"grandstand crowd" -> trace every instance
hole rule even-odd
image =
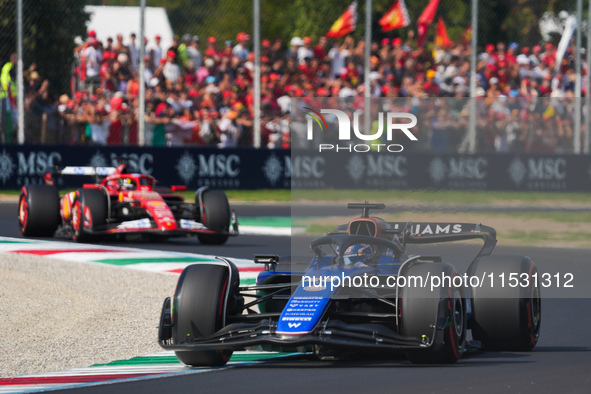
[[[214,36],[203,39],[187,34],[175,38],[172,47],[162,48],[159,36],[146,37],[146,54],[140,60],[137,36],[124,37],[120,34],[103,42],[98,41],[94,31],[88,31],[88,38],[75,48],[77,63],[73,75],[73,91],[54,97],[42,77],[42,70],[27,72],[26,111],[36,114],[51,114],[44,142],[108,145],[138,144],[137,110],[139,101],[139,62],[145,63],[147,144],[155,146],[180,145],[231,147],[253,145],[254,100],[253,96],[254,62],[251,37],[241,31],[234,41],[219,42]],[[556,46],[550,43],[528,47],[500,42],[486,45],[477,58],[478,151],[556,153],[572,151],[575,77],[573,47],[569,48],[561,63],[556,67]],[[420,120],[418,131],[421,149],[455,153],[463,148],[469,115],[468,104],[470,69],[470,45],[465,41],[446,48],[417,47],[414,35],[410,31],[407,40],[386,38],[370,44],[371,97],[406,98],[407,110],[415,111]],[[365,42],[348,36],[341,40],[330,41],[326,38],[294,37],[288,42],[264,39],[261,43],[261,72],[262,146],[269,148],[288,148],[292,145],[290,102],[293,97],[362,97],[364,93],[364,62]],[[26,141],[40,142],[39,124],[28,122]]]

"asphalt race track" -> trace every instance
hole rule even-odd
[[[301,393],[306,392],[345,393],[371,392],[462,393],[591,393],[591,298],[578,299],[543,299],[542,330],[537,347],[531,353],[467,353],[457,364],[449,366],[414,366],[401,357],[377,360],[319,361],[307,356],[225,368],[207,372],[198,371],[155,378],[72,389],[66,392],[97,393],[111,393],[216,392]],[[298,238],[292,243],[288,237],[254,236],[243,235],[232,239],[222,247],[201,246],[195,239],[170,240],[162,243],[132,243],[133,247],[213,254],[233,257],[250,258],[254,252],[288,255],[292,247],[305,251],[308,240],[304,237]],[[500,245],[495,250],[495,254],[510,254],[529,255],[542,268],[568,262],[572,265],[590,265],[589,250],[583,249],[536,248],[528,247],[504,247]],[[18,237],[15,203],[0,204],[0,235]],[[289,207],[235,206],[238,216],[289,216]],[[445,248],[443,255],[461,271],[468,265],[469,248],[459,245],[453,248]]]

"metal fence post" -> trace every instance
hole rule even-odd
[[[580,52],[581,46],[582,11],[582,0],[577,0],[577,19],[576,34],[575,65],[575,104],[574,135],[574,142],[573,149],[575,154],[580,154],[581,152],[581,98],[581,56]]]
[[[17,83],[18,85],[17,90],[18,126],[18,144],[24,144],[25,140],[25,132],[24,128],[25,124],[24,119],[24,88],[23,65],[23,0],[17,0],[17,50],[18,54],[17,69]]]
[[[253,22],[254,56],[254,107],[253,144],[255,148],[260,148],[261,144],[261,118],[260,114],[261,106],[261,84],[260,49],[260,0],[253,0]]]
[[[584,143],[583,150],[585,154],[589,154],[590,144],[590,136],[591,118],[591,114],[589,113],[591,105],[591,78],[590,74],[591,70],[591,0],[589,0],[588,14],[587,31],[587,48],[586,52],[587,71],[586,75],[585,110],[585,126]]]
[[[0,143],[5,144],[7,139],[6,134],[5,126],[6,118],[5,120],[6,112],[6,97],[4,94],[3,88],[1,84],[0,85]]]
[[[364,134],[371,134],[371,82],[369,74],[370,72],[370,52],[372,32],[371,33],[372,7],[372,0],[366,0],[365,34],[365,45],[364,52],[365,56],[364,67],[364,84],[365,88],[364,97]]]
[[[470,60],[471,64],[470,83],[469,121],[468,140],[469,138],[469,153],[473,154],[476,149],[476,125],[477,121],[476,112],[476,69],[477,65],[476,60],[477,43],[478,21],[478,0],[472,0],[472,5],[471,26],[472,31],[471,36],[471,56]]]
[[[145,146],[145,76],[145,63],[144,59],[145,55],[145,14],[146,0],[140,0],[140,35],[139,74],[139,97],[138,120],[138,146]]]

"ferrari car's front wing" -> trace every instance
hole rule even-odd
[[[172,236],[180,236],[190,234],[220,234],[234,236],[239,234],[238,226],[234,216],[231,225],[228,231],[213,230],[199,222],[188,219],[179,219],[175,220],[175,225],[173,229],[165,228],[160,228],[154,219],[146,218],[124,221],[117,223],[110,223],[100,226],[98,226],[94,229],[84,229],[88,232],[97,235],[123,234],[128,233],[157,234]]]

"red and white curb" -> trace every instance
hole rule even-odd
[[[59,372],[47,373],[0,379],[0,393],[29,392],[57,389],[82,387],[91,385],[104,384],[147,378],[156,378],[163,374],[182,373],[199,373],[208,372],[241,364],[261,362],[267,360],[296,355],[292,353],[264,352],[235,352],[226,367],[206,368],[191,368],[179,363],[173,351],[168,351],[126,360],[116,361],[106,364],[82,368],[75,368]]]
[[[85,263],[98,263],[119,266],[123,268],[150,272],[173,273],[179,274],[187,266],[191,264],[217,261],[216,256],[210,255],[163,251],[124,247],[117,247],[97,245],[79,244],[68,242],[33,240],[25,240],[17,238],[0,237],[0,253],[36,255],[58,260]],[[257,276],[264,268],[247,259],[229,258],[240,270],[241,285],[253,284]]]

